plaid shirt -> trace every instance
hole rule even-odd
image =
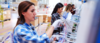
[[[26,23],[22,24],[17,25],[14,31],[13,37],[14,41],[14,43],[50,43],[50,41],[46,33],[42,34],[44,35],[38,36],[34,28],[31,24],[29,25]]]
[[[57,21],[55,20],[60,19],[60,15],[58,13],[54,13],[53,15],[52,13],[51,24],[55,23],[53,22],[55,21]]]
[[[52,25],[56,20],[61,19],[59,13],[54,13],[53,15],[52,13],[51,24]],[[58,31],[60,33],[63,29],[63,25],[60,27],[55,28],[55,31],[54,29],[53,34],[57,33]]]

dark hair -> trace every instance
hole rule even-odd
[[[74,4],[70,5],[72,6],[72,10],[74,5]]]
[[[74,6],[74,4],[71,5]]]
[[[25,23],[25,19],[22,13],[23,12],[27,12],[27,11],[31,5],[36,5],[33,3],[28,1],[24,1],[20,3],[18,7],[18,12],[19,16],[16,26],[19,24],[21,24]]]
[[[58,8],[60,8],[64,6],[62,3],[57,3],[52,13],[53,14],[57,12]]]
[[[65,9],[65,11],[69,10],[72,6],[70,5],[72,4],[68,4]]]
[[[70,5],[73,7],[74,5],[75,4]]]

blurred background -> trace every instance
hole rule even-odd
[[[100,37],[99,39],[99,33],[100,21],[99,23],[100,17],[100,4],[99,6],[100,2],[99,4],[100,1],[98,0],[0,0],[0,43],[4,42],[5,43],[11,43],[12,39],[12,36],[13,30],[16,25],[17,20],[18,16],[18,6],[20,2],[25,1],[29,1],[34,3],[35,5],[36,12],[37,14],[34,21],[31,22],[32,25],[36,27],[35,28],[38,34],[39,35],[43,34],[50,26],[51,20],[51,14],[56,4],[60,2],[60,4],[61,2],[64,6],[62,14],[65,10],[65,7],[69,4],[74,4],[76,12],[75,13],[72,17],[73,17],[70,22],[67,23],[71,24],[70,26],[74,28],[69,29],[65,30],[67,31],[66,38],[67,39],[61,39],[64,40],[63,43],[100,43],[99,41]],[[60,36],[58,35],[56,36],[60,37],[61,35]],[[61,41],[60,43],[62,43]]]

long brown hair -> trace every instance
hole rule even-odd
[[[27,12],[27,11],[31,5],[36,5],[33,3],[28,1],[24,1],[20,3],[18,7],[18,12],[19,16],[18,20],[16,24],[17,27],[18,24],[22,24],[25,23],[25,19],[22,13],[23,12]]]
[[[65,9],[65,11],[67,11],[72,7],[71,4],[68,4]]]
[[[18,12],[19,16],[15,27],[14,26],[13,33],[14,31],[14,30],[18,24],[22,24],[25,23],[25,19],[22,13],[23,12],[27,12],[27,11],[31,5],[36,5],[33,3],[28,1],[24,1],[20,3],[18,7]]]

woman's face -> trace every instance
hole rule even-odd
[[[75,6],[73,4],[73,9],[75,9]]]
[[[73,10],[72,9],[72,7],[70,7],[69,11]]]
[[[25,19],[26,21],[26,19],[30,21],[34,21],[36,13],[35,10],[35,6],[33,5],[31,5],[27,11],[28,12],[23,12],[23,14]]]
[[[61,14],[63,10],[63,7],[59,8],[58,8],[57,12]]]

